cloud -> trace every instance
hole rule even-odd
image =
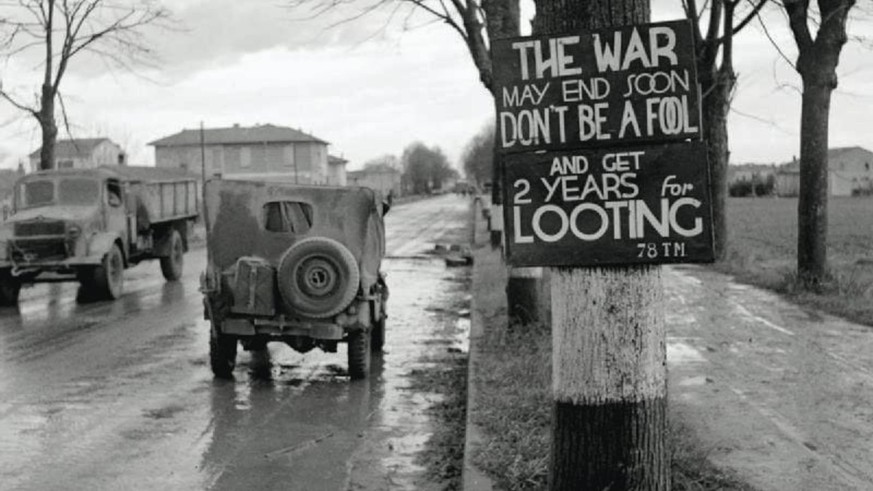
[[[235,63],[241,56],[280,47],[290,49],[324,47],[353,47],[373,37],[394,38],[402,27],[400,19],[391,20],[390,2],[357,19],[367,4],[363,2],[339,3],[337,8],[318,14],[316,1],[292,8],[293,0],[200,0],[190,2],[173,12],[180,28],[174,31],[152,34],[156,48],[162,59],[162,67],[171,72],[188,72],[208,67]]]

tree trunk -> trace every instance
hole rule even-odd
[[[666,341],[663,306],[663,291],[659,266],[576,269],[552,269],[553,361],[553,388],[555,401],[552,426],[552,457],[550,473],[550,490],[625,490],[656,491],[669,489],[669,461],[666,449]]]
[[[808,289],[818,290],[827,272],[827,214],[828,192],[828,135],[831,93],[833,89],[831,84],[805,80],[812,77],[804,77],[801,122],[800,175],[800,194],[798,204],[798,225],[797,264],[799,281]]]
[[[553,343],[553,409],[550,490],[636,490],[657,491],[669,489],[670,483],[668,453],[666,449],[666,346],[660,266],[629,266],[625,267],[556,268],[550,269]],[[647,22],[650,10],[648,0],[539,0],[533,25],[536,35],[553,34]]]
[[[43,85],[42,89],[39,114],[38,119],[41,129],[42,137],[42,144],[40,152],[40,159],[39,170],[52,170],[55,166],[55,149],[58,131],[54,116],[54,92],[50,85]]]
[[[707,154],[710,167],[710,188],[712,203],[714,246],[714,252],[716,260],[724,259],[727,250],[728,234],[726,213],[727,197],[727,174],[730,157],[727,125],[730,106],[730,98],[736,81],[735,74],[719,71],[710,76],[701,75],[701,84],[704,97],[702,103],[703,122],[702,127],[703,137],[707,143]]]

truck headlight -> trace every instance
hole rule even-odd
[[[67,230],[67,234],[70,239],[77,239],[81,234],[81,229],[79,226],[75,225],[71,225]]]

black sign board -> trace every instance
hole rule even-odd
[[[700,108],[691,25],[689,21],[672,21],[571,34],[494,40],[492,50],[497,106],[498,151],[505,154],[524,151],[619,146],[631,143],[660,143],[700,138]]]
[[[507,263],[516,266],[590,266],[614,264],[709,262],[713,260],[711,217],[706,146],[701,141],[677,144],[619,149],[528,153],[505,155],[504,218],[506,237]]]

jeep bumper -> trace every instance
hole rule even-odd
[[[345,329],[338,324],[327,322],[315,322],[287,321],[282,318],[274,320],[239,318],[226,318],[222,323],[221,331],[226,334],[242,336],[267,335],[280,336],[306,336],[314,339],[331,340],[342,340]]]

